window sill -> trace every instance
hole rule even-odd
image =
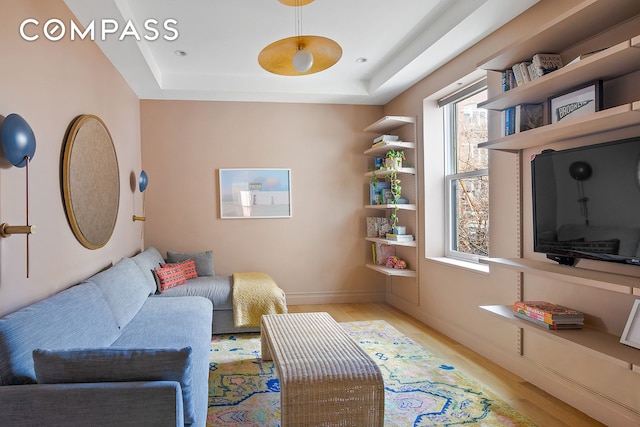
[[[476,273],[485,274],[489,274],[489,267],[488,265],[451,258],[445,257],[428,257],[425,259],[435,262],[449,266],[464,269]]]

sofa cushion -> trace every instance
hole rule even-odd
[[[167,263],[175,263],[191,259],[195,260],[196,271],[198,276],[211,276],[215,275],[214,266],[214,259],[212,251],[196,252],[179,252],[167,251]]]
[[[159,252],[153,247],[149,247],[142,252],[131,258],[136,264],[143,274],[150,295],[155,293],[157,288],[155,279],[153,274],[153,270],[158,267],[160,263],[164,263],[165,261]]]
[[[149,297],[138,314],[122,332],[121,336],[112,344],[113,348],[164,348],[171,347],[178,348],[192,346],[193,374],[192,395],[197,413],[203,415],[195,420],[195,425],[204,426],[206,422],[206,417],[208,402],[208,383],[209,361],[213,311],[211,302],[205,298],[195,297],[180,297],[174,298],[157,295]]]
[[[188,259],[181,262],[171,264],[161,263],[160,267],[174,266],[178,266],[182,271],[184,275],[185,279],[190,280],[188,279],[193,279],[198,277],[195,266],[195,261],[192,259]]]
[[[201,296],[210,300],[213,304],[214,311],[227,309],[228,310],[232,309],[232,276],[202,276],[195,279],[188,280],[186,284],[181,286],[170,289],[161,294],[164,296]]]
[[[112,312],[99,288],[94,283],[85,283],[70,288],[41,301],[8,315],[0,320],[0,384],[5,385],[36,383],[36,378],[33,366],[32,350],[38,348],[62,349],[72,347],[108,347],[121,335]]]
[[[123,329],[137,313],[149,296],[149,291],[143,274],[134,261],[129,258],[124,258],[110,268],[87,279],[88,282],[94,283],[99,287],[111,309],[119,327]]]
[[[182,267],[178,264],[164,264],[164,266],[156,268],[154,271],[158,279],[158,290],[162,293],[169,289],[182,285],[187,284],[186,279]]]
[[[182,390],[184,414],[186,423],[192,423],[195,417],[192,394],[192,350],[190,346],[179,349],[164,348],[152,349],[129,349],[107,348],[85,349],[53,350],[37,349],[33,351],[34,366],[38,383],[45,384],[74,383],[119,382],[140,381],[174,381],[179,382]]]

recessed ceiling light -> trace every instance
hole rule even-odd
[[[182,50],[176,50],[175,53],[177,56],[182,56],[180,57],[187,56],[187,52]]]
[[[364,57],[361,57],[357,58],[355,62],[360,64],[363,63],[367,62],[368,59]]]

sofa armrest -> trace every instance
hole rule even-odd
[[[182,391],[179,383],[172,381],[154,381],[150,382],[43,384],[8,386],[0,386],[0,405],[3,415],[3,425],[12,426],[54,425],[77,426],[138,426],[142,425],[165,426],[184,426]]]

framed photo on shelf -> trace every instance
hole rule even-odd
[[[219,196],[220,218],[225,219],[272,218],[288,218],[292,216],[291,203],[291,169],[259,168],[252,169],[219,169]]]
[[[549,122],[551,124],[558,123],[569,119],[586,115],[602,110],[602,90],[603,84],[601,79],[548,98]]]
[[[640,299],[636,299],[632,308],[628,319],[620,340],[621,343],[640,349]]]

